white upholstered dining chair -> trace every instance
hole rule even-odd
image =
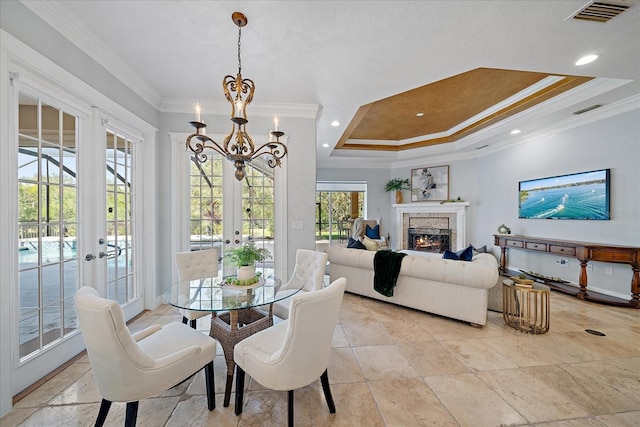
[[[275,297],[287,297],[296,292],[296,289],[289,289],[289,285],[294,282],[299,283],[300,280],[304,280],[305,284],[300,292],[308,292],[318,290],[322,288],[328,257],[327,253],[304,249],[298,249],[296,253],[296,263],[292,280],[280,288]],[[273,314],[283,319],[287,319],[289,315],[290,298],[286,298],[273,303]]]
[[[341,304],[347,281],[340,277],[326,288],[311,292],[298,293],[292,297],[288,319],[255,334],[239,342],[234,348],[234,358],[236,365],[236,394],[235,413],[240,416],[243,408],[244,380],[246,373],[263,386],[275,390],[288,391],[288,418],[289,426],[293,426],[294,412],[294,390],[308,385],[320,378],[325,397],[331,414],[336,412],[330,389],[327,370],[331,351],[332,338],[339,316]]]
[[[219,250],[216,248],[198,251],[180,252],[175,254],[176,263],[180,280],[190,280],[205,277],[214,277],[218,275],[218,270]],[[195,330],[197,319],[205,316],[211,314],[210,312],[184,309],[177,309],[183,316],[183,323],[189,323]]]
[[[126,402],[125,426],[135,426],[139,401],[165,391],[189,377],[204,367],[208,406],[210,411],[215,408],[213,363],[216,353],[216,341],[210,337],[178,322],[173,322],[163,326],[154,325],[132,335],[126,325],[122,308],[117,302],[100,297],[96,289],[86,286],[79,289],[74,297],[80,326],[86,346],[88,355],[102,400],[95,426],[100,426],[104,424],[112,402]]]

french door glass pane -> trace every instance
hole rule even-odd
[[[271,260],[273,260],[275,226],[274,191],[273,169],[268,168],[260,159],[256,159],[245,167],[245,178],[242,182],[243,238],[252,238],[258,247],[268,249],[272,254]]]
[[[223,158],[218,154],[208,154],[207,162],[201,162],[191,156],[190,169],[190,240],[191,250],[207,249],[221,246],[223,231],[223,190],[222,186],[223,176]]]
[[[75,309],[65,311],[70,305],[64,301],[74,296],[78,283],[78,275],[76,250],[77,210],[76,165],[77,129],[78,118],[54,105],[44,103],[39,98],[20,91],[18,95],[18,228],[19,318],[20,358],[41,350],[44,346],[54,343],[76,328]]]
[[[106,253],[107,261],[107,297],[117,301],[121,304],[125,304],[136,297],[135,276],[133,268],[133,251],[134,247],[133,234],[134,224],[132,212],[133,202],[133,190],[132,173],[134,150],[133,142],[129,139],[108,130],[106,136],[106,189],[107,249]]]

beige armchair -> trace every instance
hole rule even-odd
[[[376,220],[369,220],[361,218],[356,218],[353,225],[351,237],[357,240],[361,240],[366,234],[367,225],[371,230],[378,226],[379,235],[379,239],[372,238],[370,239],[379,244],[380,249],[389,249],[388,240],[383,234],[382,225]]]
[[[125,426],[135,426],[138,409],[138,401],[160,393],[181,382],[204,367],[208,407],[210,411],[215,408],[213,363],[216,353],[216,343],[214,339],[183,324],[175,322],[162,326],[154,325],[132,335],[126,325],[122,309],[117,302],[102,298],[95,289],[86,286],[79,289],[75,296],[75,301],[79,323],[87,349],[88,355],[102,399],[101,405],[95,426],[103,426],[112,402],[126,402]]]
[[[242,414],[245,371],[262,386],[275,390],[288,391],[288,416],[289,426],[293,426],[294,412],[293,390],[309,385],[320,377],[322,386],[330,413],[335,413],[335,408],[329,384],[327,369],[331,351],[332,338],[339,316],[340,308],[347,280],[340,277],[324,289],[296,294],[291,299],[289,318],[272,327],[259,332],[239,342],[234,348],[234,358],[237,365],[235,414]]]
[[[322,288],[323,281],[328,257],[327,253],[303,249],[298,249],[296,253],[296,263],[292,279],[294,281],[304,280],[305,284],[300,292],[308,292],[318,290]],[[289,282],[281,287],[276,296],[286,298],[282,300],[276,301],[273,305],[273,313],[282,319],[287,319],[289,316],[289,308],[291,299],[287,297],[294,293],[296,289],[288,289],[292,282]]]
[[[218,275],[218,270],[219,250],[216,248],[206,250],[175,253],[175,259],[180,280],[187,280],[196,279],[204,277],[214,277]],[[196,328],[197,319],[205,316],[211,314],[211,312],[182,309],[177,310],[183,315],[183,323],[187,324],[189,322],[192,328]]]

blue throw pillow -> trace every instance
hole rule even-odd
[[[365,233],[366,237],[370,238],[371,239],[380,239],[379,226],[379,224],[374,226],[372,229],[367,223]]]
[[[347,246],[347,248],[356,249],[362,249],[366,250],[366,248],[364,244],[358,240],[351,238],[350,237]]]
[[[471,245],[466,248],[462,250],[455,252],[450,251],[446,249],[443,255],[443,259],[457,260],[468,261],[472,261],[474,249]]]

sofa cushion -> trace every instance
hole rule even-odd
[[[366,236],[363,236],[363,238],[362,242],[368,251],[377,251],[380,249],[380,245]]]
[[[365,236],[371,239],[380,239],[380,228],[379,224],[374,226],[375,227],[370,227],[367,223],[365,231]]]
[[[367,249],[365,245],[361,242],[360,241],[353,238],[349,238],[348,245],[347,243],[347,248],[354,249],[358,249],[365,250]]]
[[[462,250],[455,252],[450,251],[446,249],[442,257],[444,259],[456,260],[465,261],[471,261],[474,254],[474,250],[473,246],[469,245],[468,247]]]

